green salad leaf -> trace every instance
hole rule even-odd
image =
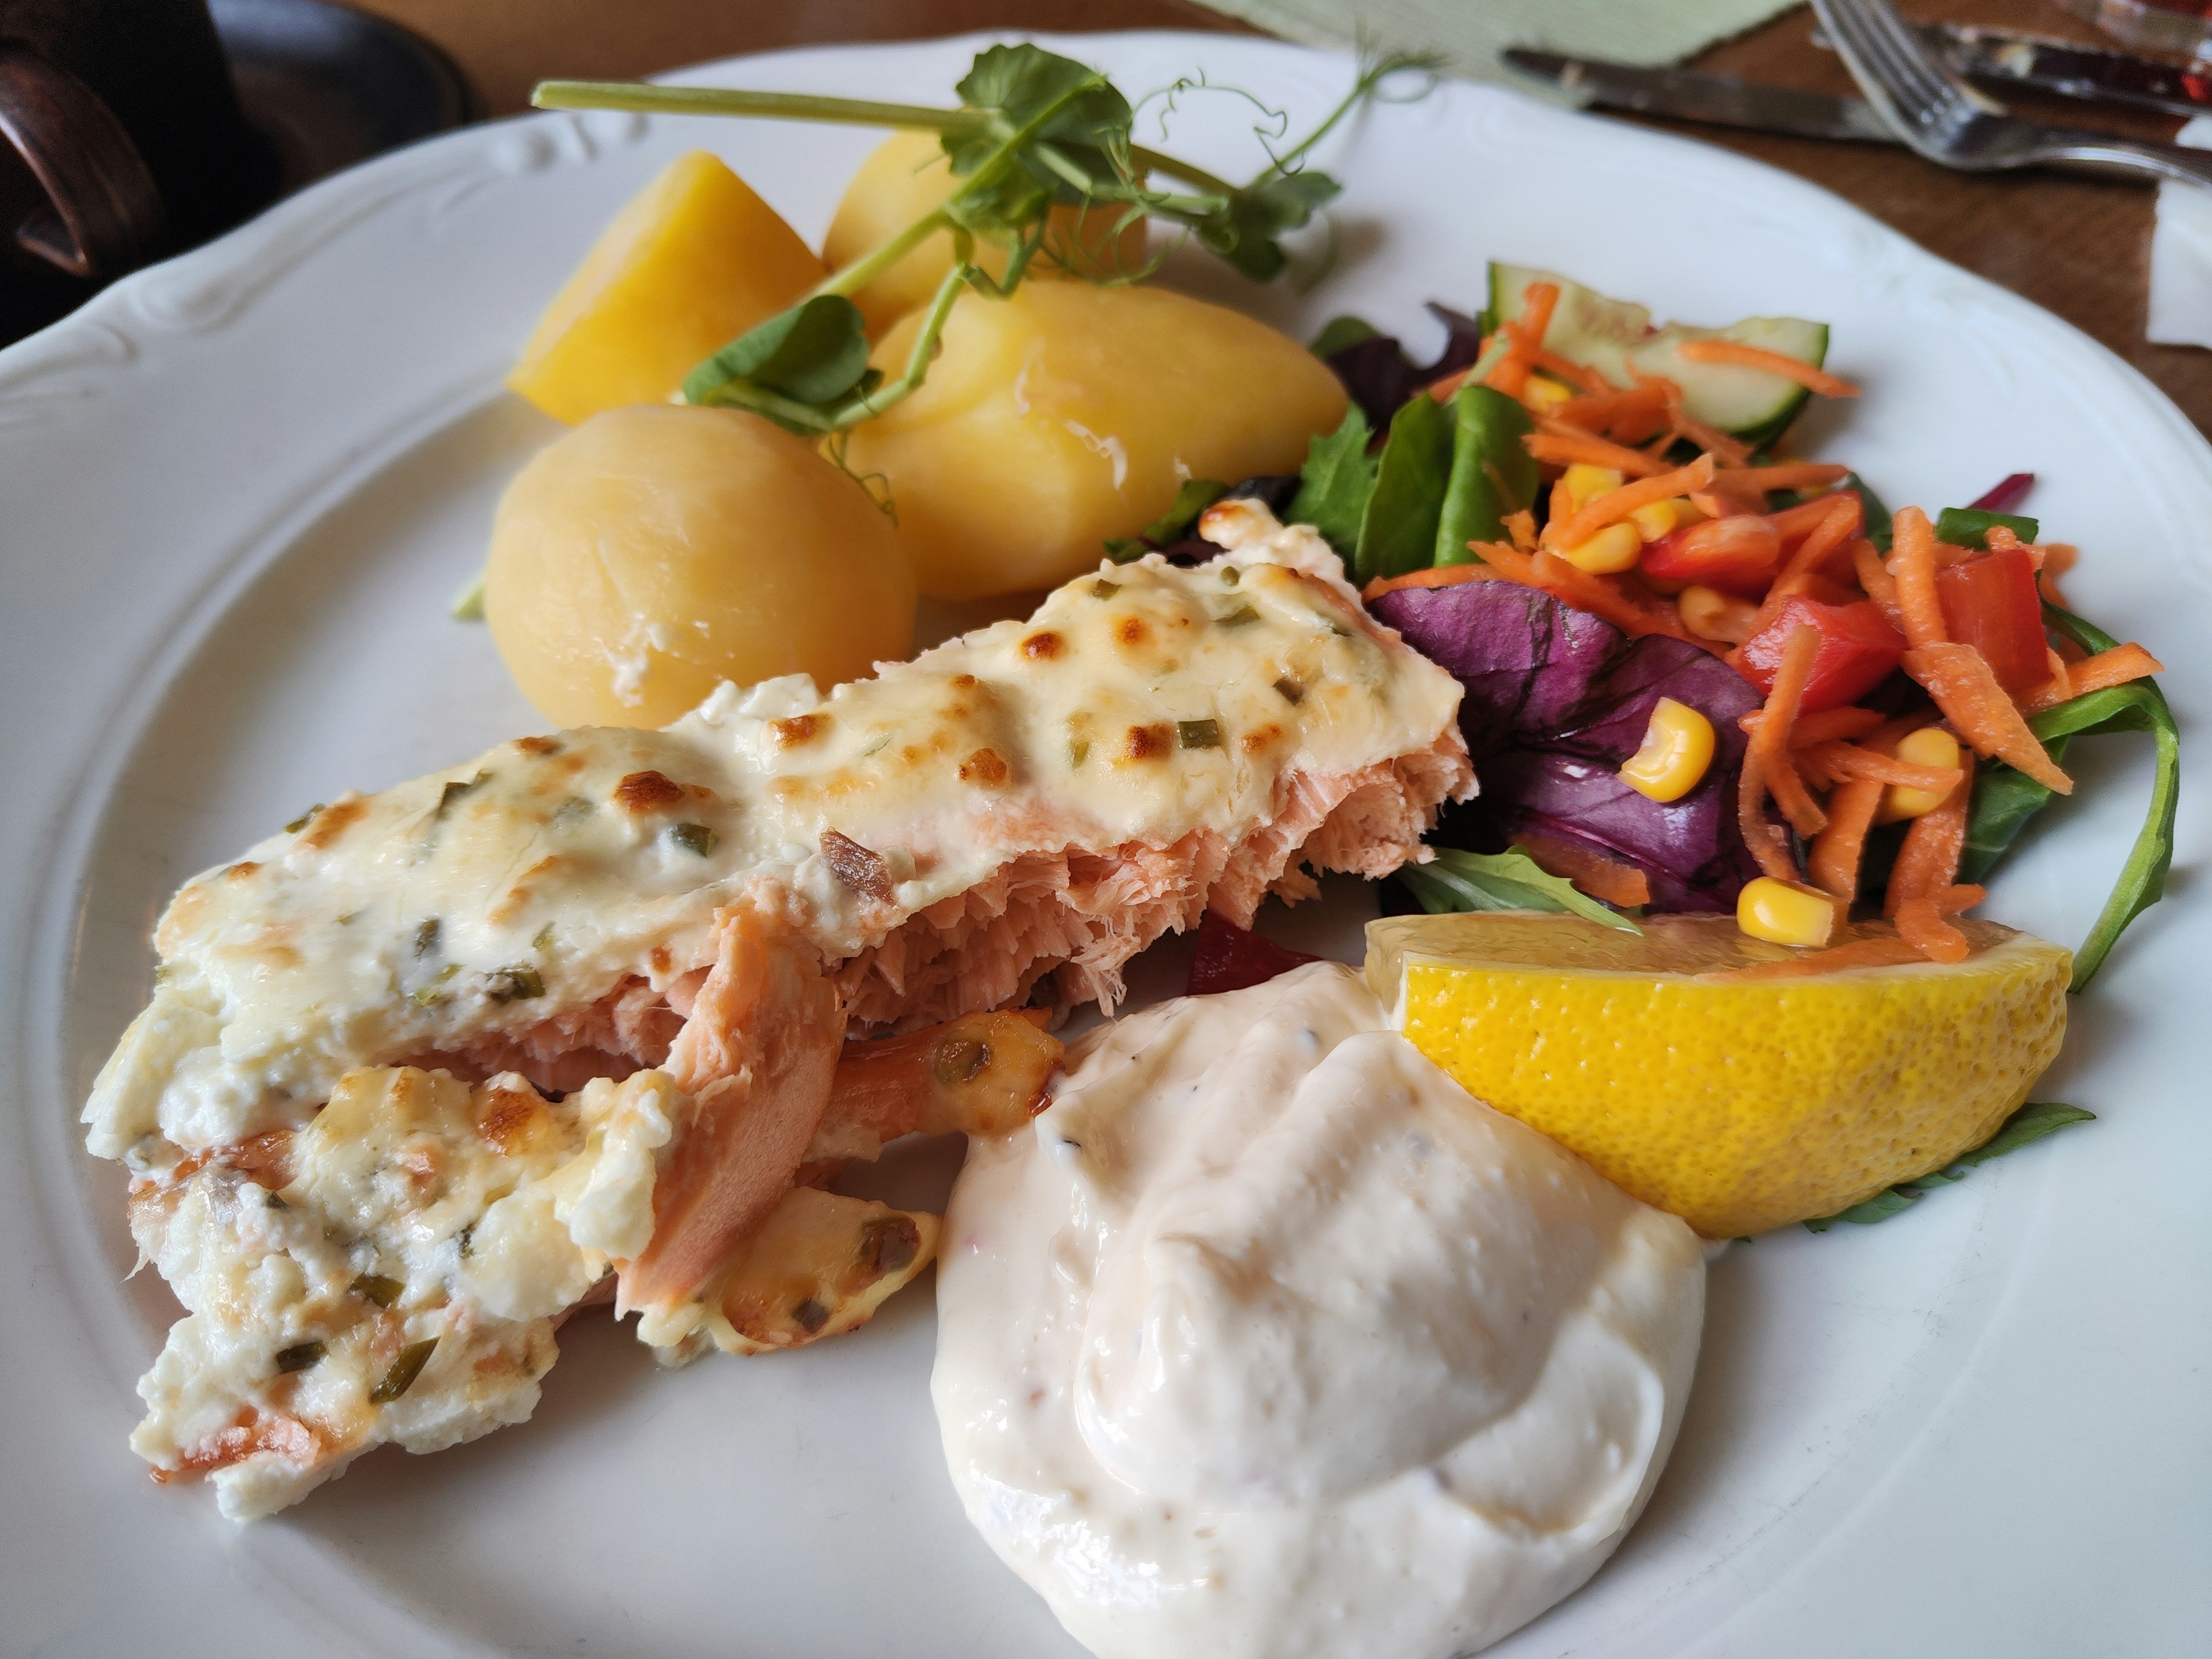
[[[1539,466],[1521,440],[1534,430],[1533,419],[1518,400],[1484,386],[1470,383],[1462,386],[1450,403],[1455,420],[1449,472],[1438,518],[1432,564],[1446,566],[1479,562],[1468,543],[1505,540],[1504,518],[1533,507],[1540,485]]]
[[[1111,538],[1103,542],[1104,550],[1115,562],[1129,562],[1182,538],[1203,512],[1226,494],[1229,487],[1220,482],[1193,478],[1183,481],[1168,510],[1133,538]]]
[[[1940,512],[1934,529],[1936,540],[1955,545],[1977,549],[1985,549],[1987,532],[1999,526],[2009,527],[2023,544],[2036,542],[2040,523],[2033,518],[1973,508],[1945,507]]]
[[[1358,544],[1362,520],[1376,482],[1377,461],[1368,453],[1373,434],[1365,416],[1357,404],[1351,404],[1340,427],[1326,436],[1316,435],[1310,441],[1308,458],[1301,471],[1299,489],[1287,512],[1287,522],[1311,525],[1347,560]]]
[[[1395,874],[1430,914],[1522,909],[1567,912],[1614,929],[1642,934],[1636,921],[1581,891],[1570,881],[1546,872],[1517,845],[1498,854],[1483,854],[1439,848],[1431,863],[1402,866]]]
[[[2145,679],[2083,695],[2031,718],[2028,726],[2057,762],[2074,737],[2130,731],[2149,732],[2155,744],[2156,767],[2147,817],[2106,906],[2076,953],[2071,991],[2083,990],[2131,920],[2160,899],[2172,860],[2178,799],[2179,733],[2170,708],[2154,680]],[[2027,825],[2051,799],[2051,792],[2000,762],[1984,761],[1978,769],[1959,878],[1978,883],[1990,871]],[[2047,626],[2092,653],[2114,648],[2119,641],[2080,617],[2046,603],[2044,614]]]
[[[1889,1188],[1859,1204],[1829,1217],[1809,1219],[1803,1224],[1808,1231],[1825,1232],[1838,1223],[1863,1225],[1886,1220],[1911,1207],[1927,1193],[1963,1179],[1968,1170],[2025,1146],[2071,1124],[2095,1120],[2094,1113],[2062,1103],[2027,1103],[2012,1115],[1990,1139],[1940,1170]]]
[[[1427,395],[1414,395],[1392,417],[1372,490],[1365,504],[1351,563],[1351,577],[1356,586],[1426,568],[1434,563],[1437,531],[1451,465],[1455,422],[1450,410]]]
[[[1885,556],[1891,550],[1893,537],[1892,515],[1890,509],[1855,471],[1847,475],[1843,488],[1858,493],[1862,502],[1863,533]]]

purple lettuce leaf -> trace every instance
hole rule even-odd
[[[1735,797],[1747,740],[1739,721],[1762,702],[1758,692],[1726,663],[1682,641],[1656,636],[1633,641],[1609,623],[1519,584],[1496,580],[1391,591],[1372,602],[1372,612],[1460,679],[1465,690],[1459,720],[1480,782],[1480,796],[1441,831],[1465,845],[1506,841],[1533,831],[1581,845],[1636,866],[1646,874],[1655,910],[1727,910],[1759,867],[1741,839]],[[1616,769],[1639,748],[1655,705],[1667,696],[1704,713],[1716,732],[1716,757],[1698,786],[1674,803],[1656,803],[1620,782]]]
[[[1331,353],[1323,360],[1335,371],[1353,402],[1361,408],[1374,431],[1386,430],[1394,414],[1418,390],[1441,377],[1473,365],[1480,353],[1481,335],[1476,319],[1431,301],[1426,308],[1446,326],[1446,343],[1437,361],[1425,367],[1413,362],[1397,337],[1376,332]]]

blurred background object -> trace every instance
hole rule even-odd
[[[0,344],[45,325],[129,270],[224,232],[290,190],[383,150],[461,124],[473,112],[465,79],[436,47],[383,18],[314,0],[0,0],[0,225],[9,239],[0,255]]]
[[[2196,58],[2212,51],[2212,6],[2201,0],[2060,0],[2069,10],[2094,23],[2117,38],[2145,50]]]

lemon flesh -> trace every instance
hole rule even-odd
[[[1641,938],[1566,915],[1504,912],[1383,919],[1369,926],[1367,973],[1379,996],[1398,1007],[1407,1036],[1476,1097],[1564,1144],[1633,1196],[1680,1216],[1708,1237],[1740,1237],[1843,1210],[1897,1182],[1936,1170],[1991,1136],[2056,1057],[2064,1035],[2070,951],[1984,921],[1962,922],[1975,953],[1957,965],[1917,962],[1814,973],[1751,973],[1809,954],[1744,936],[1727,916],[1647,918]],[[1838,945],[1894,937],[1887,922],[1844,929]]]

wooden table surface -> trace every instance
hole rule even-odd
[[[2142,337],[2154,192],[2147,185],[2047,175],[1974,176],[1946,172],[1897,149],[1779,137],[1662,123],[1783,167],[1837,192],[1942,256],[2000,283],[2081,326],[2157,382],[2202,430],[2212,433],[2212,351],[2148,344]],[[539,77],[630,77],[733,53],[815,42],[914,38],[1000,27],[1053,31],[1148,27],[1243,29],[1245,26],[1181,0],[352,0],[410,26],[446,47],[471,77],[493,114],[520,110]],[[1846,94],[1855,90],[1838,59],[1814,44],[1811,13],[1802,7],[1705,54],[1697,65],[1762,82]],[[2094,40],[2096,33],[2045,0],[1906,0],[1905,9],[1921,17],[1992,23]],[[2021,112],[2144,136],[2169,137],[2178,121],[2060,100],[2019,100]]]

